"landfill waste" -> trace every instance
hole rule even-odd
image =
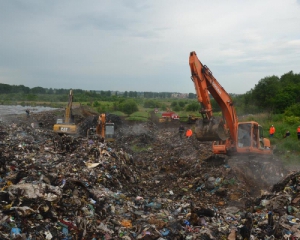
[[[300,239],[300,172],[290,172],[284,168],[276,157],[268,161],[260,159],[249,159],[213,158],[210,148],[211,142],[186,141],[178,136],[178,123],[161,126],[152,122],[142,123],[119,122],[116,134],[116,141],[104,143],[95,137],[90,139],[84,134],[76,136],[59,136],[52,132],[52,127],[55,122],[55,111],[32,113],[30,119],[16,115],[3,116],[0,127],[0,239],[121,239],[168,240],[193,239]],[[77,116],[77,124],[89,128],[87,116]]]

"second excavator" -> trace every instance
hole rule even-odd
[[[103,113],[99,115],[96,128],[92,128],[88,129],[87,134],[88,138],[91,135],[95,135],[100,137],[107,142],[112,141],[114,141],[114,130],[115,128],[114,123],[110,122],[112,121],[107,121],[107,117],[105,113]]]
[[[270,140],[263,137],[263,128],[256,121],[242,122],[238,122],[238,120],[233,102],[230,96],[214,77],[209,68],[201,63],[195,52],[191,52],[189,58],[189,63],[191,71],[191,78],[194,83],[198,101],[201,105],[201,109],[200,112],[203,117],[195,122],[195,132],[196,138],[200,141],[213,141],[213,145],[212,149],[214,154],[260,154],[267,155],[272,154],[270,143]],[[213,116],[213,111],[209,93],[213,97],[222,110],[222,118],[218,119]]]

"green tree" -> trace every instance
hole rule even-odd
[[[10,93],[12,90],[12,86],[11,86],[7,84],[0,84],[0,93]]]
[[[293,116],[300,117],[300,103],[295,103],[297,104],[294,104],[286,108],[284,114],[286,116]]]
[[[97,107],[96,108],[102,105],[97,101],[96,100],[93,104],[93,107]]]
[[[135,91],[129,91],[129,97],[136,98],[137,96],[137,92]]]
[[[279,80],[279,78],[275,76],[271,76],[273,77],[264,77],[266,78],[260,80],[258,84],[257,83],[252,91],[252,98],[255,104],[261,109],[271,111],[274,109],[274,101],[280,89]]]
[[[129,100],[126,100],[120,104],[120,107],[121,111],[128,115],[129,115],[137,111],[138,111],[138,107],[137,103],[133,100],[131,99],[127,99]]]
[[[178,106],[178,102],[176,101],[172,101],[171,103],[171,107],[174,108],[177,106]]]
[[[194,93],[189,93],[188,96],[189,99],[195,99],[196,98],[196,94]]]
[[[183,107],[185,106],[187,102],[185,101],[179,101],[178,104],[181,108],[185,108]]]
[[[201,110],[200,109],[200,104],[196,102],[193,102],[189,104],[186,106],[186,111],[193,111],[193,112]]]
[[[152,99],[148,99],[144,101],[144,105],[142,105],[146,108],[155,108],[160,107],[161,104],[157,101]]]
[[[174,107],[173,110],[177,112],[181,110],[180,106],[178,105]]]
[[[294,92],[284,91],[276,95],[276,98],[274,100],[274,113],[284,113],[285,109],[290,106],[294,104],[295,102],[295,97],[293,93]]]
[[[37,99],[37,95],[33,94],[29,94],[25,97],[28,98],[25,100],[32,101],[36,101]]]
[[[31,93],[36,94],[45,94],[46,93],[46,89],[45,89],[41,87],[35,87],[31,89]]]

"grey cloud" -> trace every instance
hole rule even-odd
[[[208,65],[223,87],[230,92],[243,93],[266,75],[280,75],[292,70],[296,73],[300,72],[299,64],[300,58],[297,31],[300,21],[297,11],[299,1],[287,0],[287,4],[277,0],[271,5],[266,2],[257,0],[253,2],[240,4],[237,0],[226,2],[219,1],[217,8],[209,2],[201,2],[194,0],[188,5],[180,1],[169,1],[149,0],[96,0],[84,1],[78,0],[70,1],[10,0],[0,2],[0,82],[26,85],[33,87],[38,85],[48,87],[114,90],[137,90],[194,92],[194,87],[190,79],[188,60],[189,52],[195,50],[203,63]],[[264,13],[264,18],[254,11],[254,6],[259,7],[259,11]],[[198,7],[206,10],[199,15]],[[277,11],[284,6],[284,11]],[[212,20],[209,16],[216,16]]]
[[[132,20],[127,20],[119,18],[119,19],[113,16],[105,14],[95,16],[87,15],[81,15],[77,17],[73,18],[67,20],[71,29],[76,30],[86,29],[91,27],[97,29],[95,30],[116,31],[127,31],[129,26],[131,22],[132,24]]]

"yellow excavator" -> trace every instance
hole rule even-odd
[[[57,119],[57,121],[55,125],[53,127],[53,131],[60,134],[77,134],[77,128],[74,122],[74,117],[72,113],[72,112],[73,92],[71,88],[69,95],[69,99],[68,104],[65,110],[65,114],[64,119]]]

